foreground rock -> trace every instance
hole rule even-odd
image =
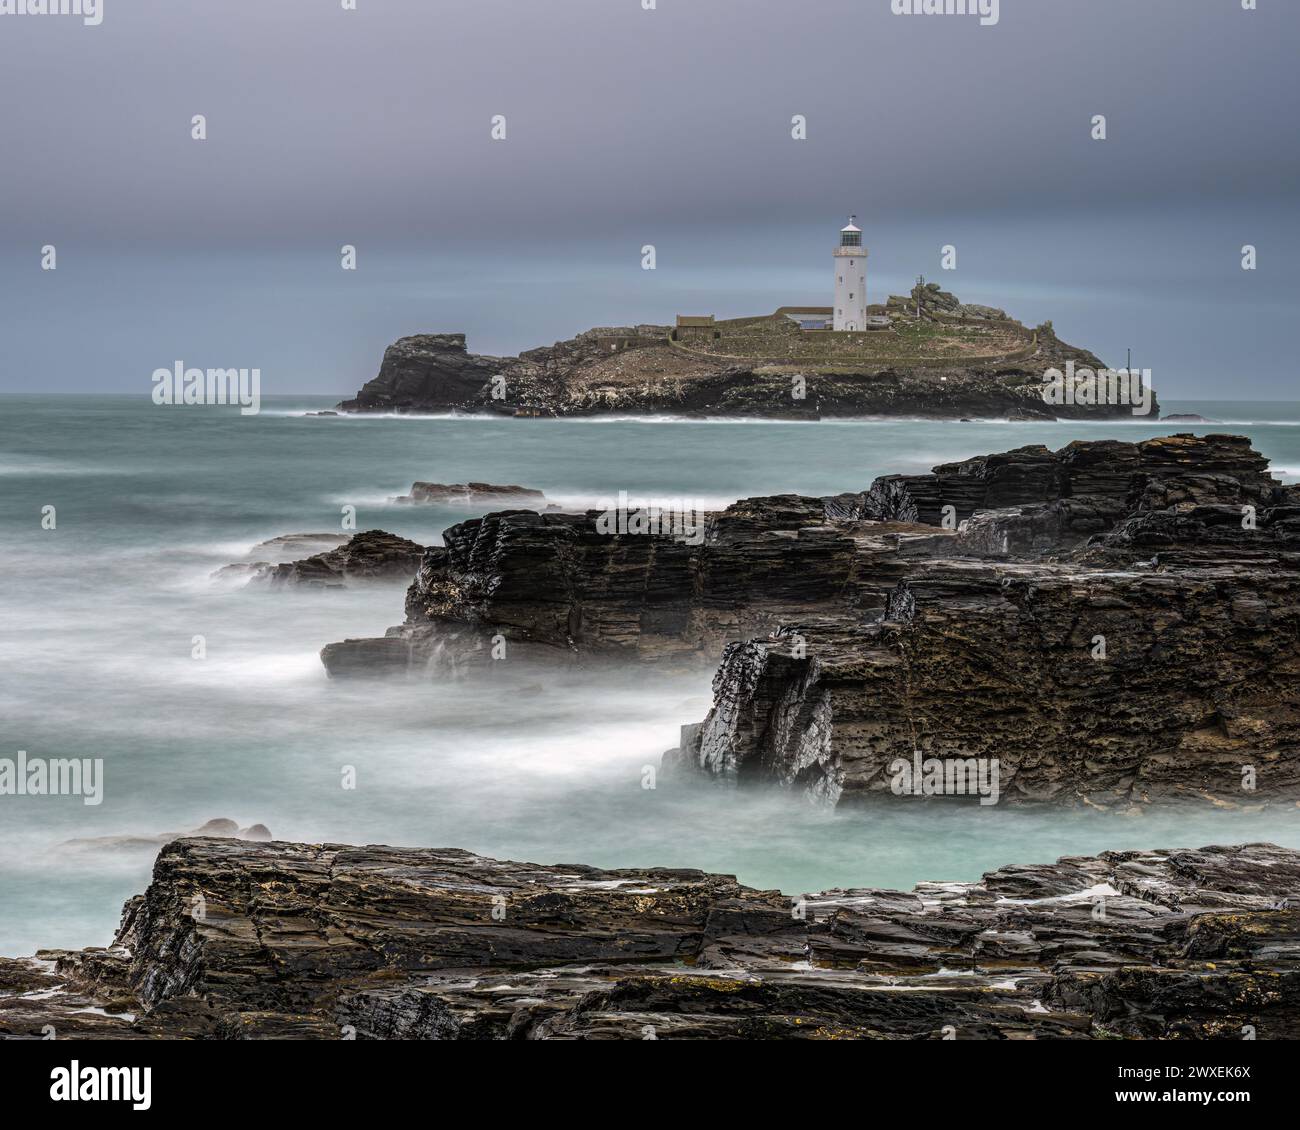
[[[1064,858],[1053,865],[1003,867],[975,883],[926,883],[909,893],[874,889],[833,890],[797,899],[744,887],[731,877],[687,870],[617,870],[495,862],[463,851],[179,840],[161,851],[149,890],[128,902],[115,946],[0,962],[0,1036],[57,1038],[764,1039],[1293,1039],[1300,1033],[1300,853],[1266,844]]]
[[[447,484],[416,481],[413,485],[409,495],[395,497],[392,501],[397,503],[473,507],[517,505],[543,505],[547,502],[542,491],[517,485],[504,485],[475,482],[460,484]]]
[[[468,353],[463,333],[421,334],[400,339],[386,350],[378,375],[338,409],[348,412],[490,414],[520,416],[572,416],[643,414],[801,418],[869,416],[968,417],[1029,419],[1133,417],[1130,404],[1046,405],[1043,395],[1044,372],[1070,363],[1096,371],[1104,366],[1095,355],[1060,342],[1050,322],[1030,330],[990,307],[961,304],[936,288],[927,291],[921,319],[913,318],[909,302],[879,310],[899,328],[869,334],[808,337],[782,314],[720,323],[720,340],[704,351],[673,339],[671,327],[650,325],[591,329],[575,338],[505,358]],[[915,334],[923,324],[925,334],[960,333],[967,336],[946,358],[892,357],[890,342]],[[981,347],[982,334],[1003,344]],[[800,395],[792,395],[794,376],[801,378]],[[1159,418],[1154,397],[1149,410]]]
[[[219,570],[215,577],[245,578],[248,585],[288,586],[295,585],[319,588],[342,588],[356,583],[408,581],[417,570],[425,548],[418,543],[378,529],[340,537],[340,544],[307,557],[275,563],[261,562],[251,565],[238,563]],[[336,535],[293,535],[300,539],[332,537]],[[291,539],[275,539],[280,543]]]
[[[998,759],[1000,802],[1046,802],[1114,807],[1172,798],[1239,807],[1300,799],[1300,490],[1280,485],[1244,437],[1178,435],[1140,442],[1073,443],[1055,452],[1039,445],[937,467],[929,475],[885,476],[865,491],[824,498],[781,496],[743,500],[703,520],[703,536],[604,534],[597,516],[505,511],[455,525],[427,552],[407,598],[407,620],[381,641],[344,641],[321,655],[331,675],[400,670],[442,675],[511,667],[492,656],[578,663],[622,659],[654,664],[717,663],[714,708],[702,724],[688,726],[667,764],[733,784],[773,784],[827,804],[872,800],[920,803],[895,793],[897,759]]]

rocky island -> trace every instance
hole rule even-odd
[[[1087,402],[1047,403],[1044,394],[1045,374],[1072,365],[1096,373],[1106,368],[1094,354],[1061,342],[1049,321],[1031,329],[992,307],[964,304],[934,284],[918,284],[912,293],[866,309],[870,328],[848,333],[808,327],[809,307],[783,307],[769,315],[731,319],[679,318],[679,326],[643,325],[592,329],[572,339],[505,358],[468,353],[464,333],[423,334],[403,338],[387,348],[378,375],[338,408],[347,413],[480,413],[520,416],[660,415],[801,418],[880,416],[1035,419],[1133,417],[1134,407],[1126,403]],[[1159,409],[1152,393],[1147,412],[1155,419]]]
[[[972,883],[926,883],[909,892],[861,887],[796,896],[745,887],[730,876],[678,869],[613,870],[500,862],[461,851],[182,839],[161,849],[148,890],[128,902],[111,948],[42,952],[32,959],[0,959],[0,1039],[563,1039],[1296,1039],[1300,1032],[1300,852],[1263,844],[1066,857],[1054,864],[1005,866]]]

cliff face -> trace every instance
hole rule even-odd
[[[387,349],[378,375],[338,408],[352,412],[440,413],[455,412],[532,416],[659,414],[800,418],[893,415],[945,418],[1081,418],[1132,417],[1132,407],[1124,404],[1046,404],[1043,395],[1043,373],[1071,362],[1092,369],[1103,368],[1098,357],[1059,341],[1048,323],[1033,330],[1032,345],[1009,353],[1006,358],[941,359],[912,363],[830,352],[820,361],[781,354],[789,334],[777,333],[767,355],[747,360],[722,353],[710,354],[671,340],[669,326],[598,328],[566,341],[503,359],[468,353],[464,334],[427,334],[402,338]],[[881,344],[868,333],[862,337],[879,354]],[[796,374],[804,381],[798,396],[792,390]],[[1153,396],[1150,415],[1155,419],[1160,409]]]
[[[498,862],[461,851],[189,839],[162,849],[148,891],[128,902],[114,947],[0,960],[0,1038],[60,1038],[550,1039],[1107,1038],[1295,1039],[1300,1032],[1300,853],[1265,844],[1063,858],[1054,865],[1003,867],[975,883],[926,883],[909,893],[876,889],[835,890],[794,898],[742,886],[732,877],[689,870],[617,870]]]
[[[460,404],[473,403],[481,394],[490,397],[492,376],[498,373],[503,362],[498,359],[467,354],[465,334],[426,334],[399,339],[385,351],[379,374],[364,386],[355,399],[341,403],[338,408],[349,411],[443,411]]]
[[[688,726],[667,764],[737,784],[766,783],[835,805],[869,798],[914,803],[893,793],[898,758],[998,759],[1001,801],[1120,806],[1173,797],[1240,806],[1295,799],[1300,792],[1300,495],[1269,478],[1264,460],[1240,437],[1178,435],[1138,443],[1074,443],[1056,452],[1038,446],[941,466],[929,475],[883,477],[865,491],[824,498],[784,496],[743,500],[706,520],[700,545],[669,535],[602,534],[597,516],[508,511],[459,524],[427,553],[407,597],[407,622],[382,640],[334,643],[321,656],[332,675],[396,669],[441,675],[490,668],[503,673],[521,656],[576,662],[615,658],[655,664],[717,663],[714,707],[703,724]]]
[[[715,705],[702,725],[688,727],[668,762],[737,783],[763,780],[833,805],[878,797],[903,802],[899,759],[997,760],[1001,802],[1050,802],[1110,807],[1173,799],[1245,806],[1300,797],[1300,614],[1296,602],[1300,563],[1300,497],[1270,481],[1257,454],[1236,437],[1171,437],[1138,444],[1074,444],[1056,453],[1033,449],[938,467],[933,474],[886,480],[908,511],[934,521],[950,506],[960,523],[946,548],[911,559],[902,570],[875,579],[898,581],[881,608],[879,587],[857,607],[880,609],[874,618],[844,613],[827,623],[789,623],[776,636],[729,644],[714,682]]]
[[[1244,807],[1300,799],[1300,687],[1294,661],[1300,639],[1294,579],[1210,569],[1172,575],[1123,570],[1094,576],[1044,569],[973,573],[941,567],[921,570],[908,581],[908,608],[877,624],[800,630],[806,654],[794,655],[789,637],[729,644],[714,682],[715,703],[703,725],[686,727],[682,746],[666,760],[735,784],[770,783],[834,806],[878,798],[896,803],[921,803],[912,795],[898,795],[898,759],[986,759],[998,762],[997,803],[1047,802],[1111,807],[1181,799]]]

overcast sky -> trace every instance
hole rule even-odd
[[[591,325],[667,319],[677,312],[752,313],[787,302],[829,303],[834,233],[852,210],[865,230],[872,301],[924,274],[967,299],[1002,306],[1029,323],[1052,317],[1061,336],[1122,364],[1124,347],[1153,369],[1162,395],[1297,398],[1289,324],[1296,322],[1300,149],[1297,132],[1300,2],[1261,0],[1253,13],[1234,0],[1001,0],[995,27],[968,16],[896,16],[885,0],[662,0],[649,12],[636,0],[362,0],[349,12],[337,0],[106,0],[100,27],[66,16],[0,16],[0,286],[0,391],[141,391],[158,365],[261,366],[264,392],[348,393],[373,374],[386,343],[406,333],[464,329],[478,352],[504,353],[566,337]],[[339,247],[357,246],[359,270],[340,271]],[[1240,270],[1242,244],[1259,247],[1259,270]],[[938,269],[943,244],[958,247],[957,271]],[[57,246],[58,271],[40,271],[42,245]],[[641,271],[641,245],[656,245],[657,270]],[[1107,140],[1090,138],[1092,115],[1107,115]],[[191,139],[193,115],[206,115],[208,140]],[[807,141],[791,139],[793,115],[807,117]],[[491,138],[493,115],[505,115],[506,140]]]

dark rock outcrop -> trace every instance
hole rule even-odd
[[[407,597],[407,620],[384,640],[333,644],[322,656],[332,675],[361,671],[376,647],[389,667],[438,674],[471,670],[501,652],[573,662],[618,658],[660,664],[717,663],[714,708],[703,724],[690,726],[669,762],[732,783],[771,783],[828,803],[898,798],[893,764],[901,758],[997,759],[1003,801],[1119,806],[1174,798],[1237,806],[1293,800],[1300,794],[1300,492],[1273,481],[1261,456],[1241,437],[1179,435],[1138,442],[1073,443],[1056,452],[1035,446],[937,467],[930,475],[885,476],[866,491],[816,499],[791,495],[743,500],[705,519],[699,545],[678,534],[602,534],[600,516],[507,511],[455,525],[426,555]]]
[[[259,566],[248,579],[248,584],[278,586],[297,585],[321,588],[340,588],[357,583],[407,581],[417,572],[425,548],[420,544],[381,530],[371,530],[355,534],[336,548],[300,560]]]
[[[443,411],[473,402],[485,394],[491,400],[491,378],[501,372],[502,360],[467,353],[464,333],[414,335],[400,339],[386,349],[378,376],[366,384],[357,397],[338,406],[343,411],[394,412]]]
[[[161,850],[148,891],[128,902],[114,947],[0,961],[0,1038],[110,1038],[501,1039],[1155,1039],[1296,1039],[1300,1032],[1300,853],[1267,844],[1067,857],[1052,865],[1003,867],[975,883],[925,883],[910,893],[876,889],[833,890],[794,898],[742,886],[732,877],[678,869],[616,870],[497,862],[467,852],[195,839],[177,841]]]
[[[1240,438],[1174,436],[1138,443],[1071,444],[1057,453],[1037,447],[935,468],[934,474],[886,479],[911,499],[922,521],[958,523],[945,544],[933,541],[909,556],[902,538],[890,562],[858,555],[855,598],[836,615],[788,620],[777,634],[728,644],[714,682],[715,705],[703,724],[689,726],[667,761],[731,783],[765,782],[832,804],[880,800],[921,803],[907,788],[916,761],[997,765],[999,800],[1115,807],[1172,799],[1245,807],[1300,799],[1300,514],[1295,491],[1270,479],[1263,460]]]

